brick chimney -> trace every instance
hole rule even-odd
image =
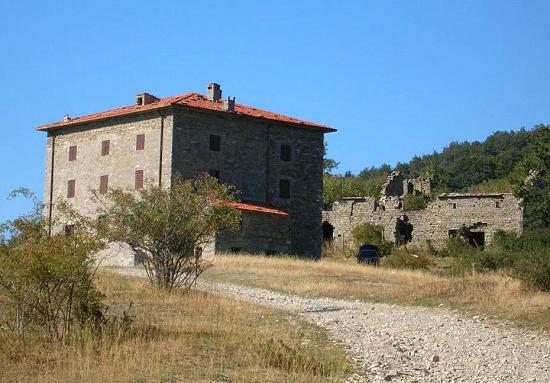
[[[223,104],[224,110],[230,112],[234,112],[235,110],[235,97],[231,98],[232,97],[226,97],[228,98],[223,100]]]
[[[145,92],[136,95],[136,105],[140,106],[150,104],[154,102],[159,101],[159,98],[155,97],[155,96]]]
[[[208,85],[207,92],[207,99],[211,101],[216,102],[220,101],[222,96],[222,91],[219,84],[215,83],[211,83]]]

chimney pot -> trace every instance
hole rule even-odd
[[[159,98],[155,97],[155,96],[145,92],[136,95],[136,105],[140,106],[150,104],[159,101]]]
[[[72,120],[70,119],[72,118],[68,115],[70,114],[65,114],[63,120],[65,122]]]
[[[224,110],[230,112],[234,112],[235,110],[235,97],[232,98],[228,97],[225,99],[223,101]]]
[[[216,102],[220,101],[222,96],[222,91],[220,85],[216,83],[211,83],[208,85],[207,92],[207,99],[211,101]]]

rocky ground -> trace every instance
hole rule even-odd
[[[512,328],[477,316],[469,317],[442,308],[438,309],[355,302],[326,298],[306,298],[278,293],[267,290],[234,285],[211,283],[202,281],[199,287],[205,290],[231,295],[249,301],[296,312],[305,319],[326,329],[335,340],[342,343],[360,372],[349,378],[348,382],[550,382],[550,335],[523,329]],[[140,273],[135,269],[126,269],[125,273]]]

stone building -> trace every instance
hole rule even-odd
[[[358,197],[346,198],[334,204],[331,210],[323,212],[323,237],[338,247],[347,247],[353,244],[352,231],[358,224],[369,223],[383,226],[385,240],[396,242],[399,235],[397,221],[406,217],[413,230],[410,242],[414,245],[424,245],[428,243],[438,248],[451,236],[457,233],[460,228],[464,226],[469,229],[476,244],[481,245],[489,244],[497,230],[521,233],[523,228],[523,210],[518,199],[511,194],[497,193],[472,194],[468,193],[448,193],[439,195],[429,201],[425,209],[414,211],[403,211],[403,199],[407,194],[418,195],[425,195],[431,192],[430,180],[424,179],[406,180],[399,172],[394,172],[388,178],[382,189],[380,198],[366,197]]]
[[[223,98],[219,84],[208,84],[207,95],[191,93],[160,99],[148,93],[138,94],[134,105],[75,118],[65,116],[64,120],[38,127],[37,130],[47,132],[47,150],[44,200],[49,205],[63,197],[84,214],[94,214],[95,206],[90,202],[91,188],[104,192],[110,187],[137,189],[148,183],[169,187],[173,175],[178,172],[186,179],[193,178],[202,172],[207,172],[221,181],[235,186],[241,193],[241,200],[234,205],[243,212],[243,223],[241,232],[231,235],[219,233],[212,246],[213,251],[241,251],[257,253],[275,253],[282,252],[319,258],[321,243],[322,173],[324,133],[336,131],[329,127],[236,103],[234,98]],[[55,214],[50,207],[49,216]]]

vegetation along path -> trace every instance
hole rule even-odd
[[[329,298],[308,298],[274,292],[269,290],[236,285],[200,281],[199,287],[206,290],[236,296],[248,301],[293,311],[310,321],[328,330],[334,339],[344,344],[361,372],[348,379],[349,382],[389,381],[402,382],[550,382],[550,338],[547,334],[530,330],[514,328],[488,321],[481,317],[469,317],[444,309],[440,309],[348,301]],[[125,273],[142,274],[137,268],[125,271]]]

